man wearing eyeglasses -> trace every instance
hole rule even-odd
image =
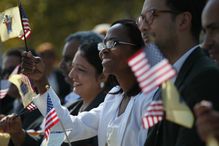
[[[219,103],[218,95],[219,79],[219,70],[216,64],[206,56],[202,49],[198,46],[199,42],[199,36],[201,29],[201,14],[206,1],[207,0],[145,0],[141,14],[137,19],[137,23],[142,34],[146,46],[150,42],[153,37],[153,43],[155,43],[177,71],[177,76],[174,82],[180,93],[181,99],[185,101],[188,106],[192,109],[196,103],[204,99],[210,100],[213,103]],[[168,121],[164,119],[164,120],[150,128],[148,134],[145,144],[145,146],[203,146],[204,144],[198,136],[195,126],[190,129]],[[219,109],[218,105],[214,108]],[[161,94],[157,97],[161,98]],[[154,100],[155,96],[151,98]]]

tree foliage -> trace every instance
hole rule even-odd
[[[139,15],[143,4],[143,0],[22,0],[22,4],[28,16],[31,25],[32,31],[32,35],[30,39],[28,39],[28,46],[35,48],[39,44],[46,41],[49,41],[53,43],[57,46],[57,51],[60,55],[61,49],[63,46],[65,37],[71,33],[78,31],[86,30],[90,30],[96,25],[100,23],[111,23],[118,19],[127,18],[131,18],[135,19],[137,15]],[[8,41],[4,43],[0,44],[1,49],[7,49],[12,47],[23,46],[23,41],[16,38]],[[0,3],[1,6],[0,11],[4,11],[6,9],[17,5],[17,0],[1,0]]]

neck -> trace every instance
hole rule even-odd
[[[181,39],[180,42],[179,40],[176,46],[177,47],[171,50],[168,50],[170,51],[165,53],[165,54],[171,64],[173,64],[186,52],[196,45],[198,45],[198,42],[196,40],[195,41],[193,37],[185,37],[185,39]]]
[[[120,86],[125,93],[126,93],[136,84],[137,84],[136,78],[130,69],[129,70],[122,74],[118,75],[116,75],[116,77],[120,85]]]
[[[83,96],[83,98],[82,96],[83,104],[88,105],[96,98],[101,91],[101,89],[100,89],[96,91],[91,92],[93,93],[87,94],[87,96]]]

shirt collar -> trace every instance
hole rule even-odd
[[[198,48],[199,45],[197,45],[195,46],[194,47],[190,49],[181,56],[173,65],[173,66],[178,74],[182,66],[191,53],[197,48]],[[174,83],[176,79],[176,78],[175,76],[172,80]]]

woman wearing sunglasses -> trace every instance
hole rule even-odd
[[[145,96],[141,92],[135,77],[128,65],[127,61],[133,54],[144,46],[140,31],[139,31],[135,21],[129,20],[120,20],[113,23],[107,33],[103,42],[98,44],[99,55],[102,61],[104,75],[114,75],[120,85],[115,87],[106,95],[105,101],[98,107],[88,112],[83,112],[76,116],[71,116],[68,111],[68,110],[62,107],[58,98],[52,88],[45,88],[48,84],[47,79],[43,76],[41,72],[44,72],[45,68],[40,60],[35,58],[29,53],[25,53],[23,59],[23,72],[31,78],[37,83],[40,95],[35,98],[34,101],[44,116],[46,115],[47,99],[49,93],[55,109],[59,117],[66,129],[72,129],[69,135],[70,142],[95,136],[98,135],[98,146],[143,146],[147,135],[147,130],[143,128],[141,119],[142,119],[144,112],[149,102]],[[62,130],[60,122],[51,129],[51,131],[58,131]]]

